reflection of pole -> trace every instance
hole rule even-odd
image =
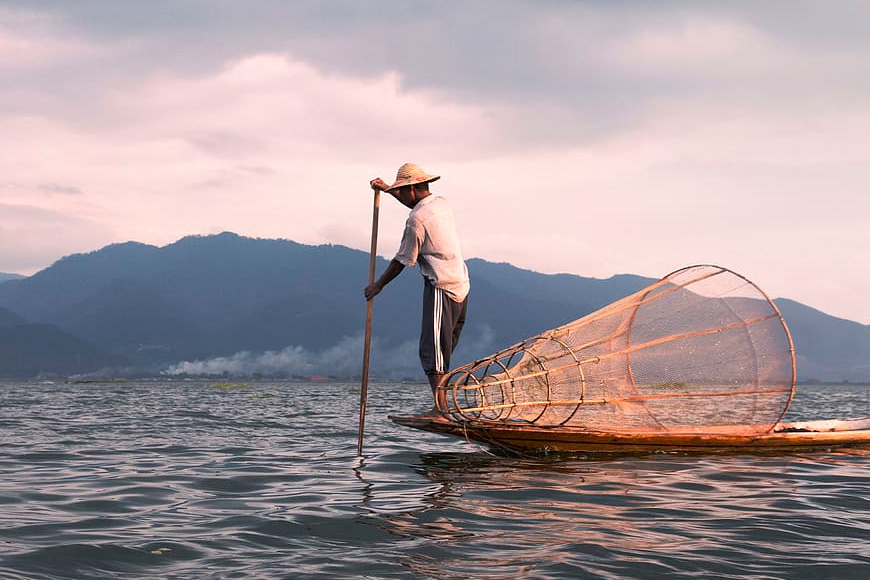
[[[369,299],[367,302],[364,345],[363,364],[360,397],[360,407],[359,430],[357,452],[358,456],[362,454],[365,416],[366,408],[368,379],[370,359],[373,307],[373,299]],[[371,285],[374,281],[376,261],[379,205],[379,189],[373,188],[374,196],[369,271],[368,285]]]
[[[368,508],[369,505],[373,496],[372,492],[373,484],[365,479],[362,474],[362,471],[365,466],[365,458],[361,457],[357,466],[352,468],[357,479],[363,484],[362,491],[362,506]]]

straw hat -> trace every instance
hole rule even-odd
[[[432,182],[439,179],[440,175],[429,175],[418,165],[414,163],[404,163],[398,170],[396,180],[386,191],[390,191],[404,186]]]

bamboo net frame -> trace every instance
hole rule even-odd
[[[787,410],[794,394],[795,364],[793,344],[788,328],[778,308],[755,284],[728,269],[710,264],[679,269],[640,291],[570,323],[532,337],[451,372],[444,383],[447,406],[444,413],[455,421],[497,424],[509,423],[541,427],[571,426],[606,432],[641,431],[684,433],[720,432],[724,429],[761,434],[772,430]]]

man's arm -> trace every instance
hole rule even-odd
[[[379,293],[380,293],[384,286],[394,279],[401,273],[405,266],[400,262],[395,259],[393,259],[378,280],[366,287],[364,293],[367,300],[371,300]]]

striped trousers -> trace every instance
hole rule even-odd
[[[457,344],[465,322],[468,298],[467,297],[461,302],[456,302],[452,299],[442,290],[434,286],[428,279],[424,278],[424,286],[422,320],[419,353],[421,364],[426,375],[446,373],[450,367],[450,358]]]

